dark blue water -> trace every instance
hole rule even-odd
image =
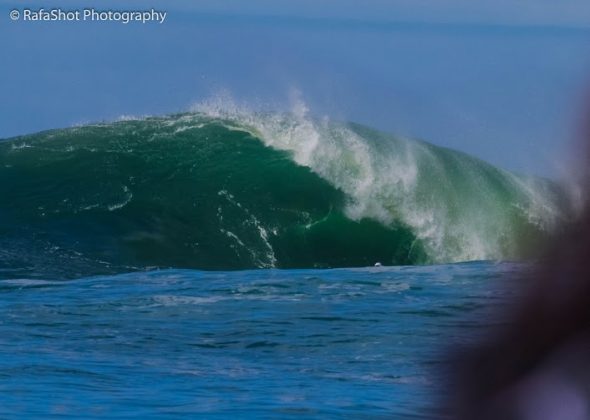
[[[156,271],[65,281],[1,280],[0,290],[0,418],[63,416],[72,418],[113,417],[180,417],[189,414],[212,418],[238,417],[275,418],[301,417],[358,418],[427,418],[443,395],[448,380],[443,373],[447,347],[462,348],[477,338],[489,323],[490,312],[509,302],[512,293],[500,279],[520,268],[514,264],[468,263],[438,266],[325,270],[259,270],[236,272],[210,272],[179,270]]]

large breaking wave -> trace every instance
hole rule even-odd
[[[515,259],[523,257],[565,217],[564,195],[552,181],[514,175],[463,153],[422,142],[395,137],[360,125],[307,117],[305,107],[286,114],[257,113],[212,104],[199,106],[194,112],[169,116],[132,119],[49,131],[0,141],[0,273],[5,276],[33,276],[67,278],[156,267],[186,267],[208,269],[362,266],[375,264],[419,264],[491,259]]]

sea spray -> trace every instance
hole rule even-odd
[[[431,262],[445,262],[504,258],[518,255],[523,247],[526,224],[541,232],[550,232],[564,216],[564,211],[570,204],[558,203],[561,195],[552,183],[533,177],[518,176],[457,151],[435,146],[424,142],[391,136],[354,123],[334,123],[327,118],[319,119],[310,118],[305,103],[297,96],[293,102],[292,112],[271,114],[251,111],[247,106],[239,106],[227,96],[223,95],[195,106],[194,110],[248,130],[270,147],[290,152],[295,163],[308,167],[347,195],[346,216],[357,221],[367,218],[378,221],[385,226],[407,225],[426,248]]]
[[[378,261],[384,265],[514,259],[526,256],[532,243],[537,245],[568,212],[559,186],[541,178],[517,176],[462,153],[423,142],[396,137],[360,125],[310,117],[304,103],[297,103],[293,113],[260,113],[224,101],[200,104],[194,112],[162,117],[139,118],[43,132],[0,141],[0,275],[13,277],[17,272],[30,277],[67,278],[159,267],[185,267],[207,269],[368,266]]]

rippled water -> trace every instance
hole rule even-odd
[[[489,311],[508,302],[511,294],[498,279],[520,268],[513,264],[471,263],[438,266],[323,270],[259,270],[235,272],[209,272],[186,270],[169,270],[90,278],[70,281],[0,280],[0,417],[5,418],[40,417],[59,415],[85,418],[111,416],[173,417],[198,413],[208,418],[233,416],[266,418],[315,417],[426,418],[444,394],[443,351],[449,346],[462,346],[474,340],[488,322]]]

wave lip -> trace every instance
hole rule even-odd
[[[319,120],[308,118],[305,104],[295,105],[293,114],[266,114],[254,113],[223,102],[199,105],[196,109],[211,117],[218,118],[248,129],[268,146],[289,152],[298,164],[309,168],[345,193],[347,197],[345,215],[352,220],[372,219],[388,227],[403,225],[408,227],[426,249],[429,262],[439,263],[476,260],[502,259],[519,256],[524,250],[523,242],[536,242],[531,236],[548,232],[555,228],[569,210],[564,203],[564,193],[556,184],[540,178],[519,176],[503,170],[460,152],[419,141],[391,136],[358,124],[336,124],[327,119]]]
[[[280,267],[329,267],[383,264],[412,264],[519,258],[527,255],[532,245],[543,239],[567,214],[559,187],[547,180],[517,176],[457,151],[388,135],[358,124],[308,118],[305,106],[290,114],[252,113],[232,107],[221,108],[205,104],[195,112],[163,117],[142,118],[56,130],[14,138],[0,143],[0,201],[0,273],[28,270],[30,276],[73,277],[133,270],[156,266],[225,269]]]

